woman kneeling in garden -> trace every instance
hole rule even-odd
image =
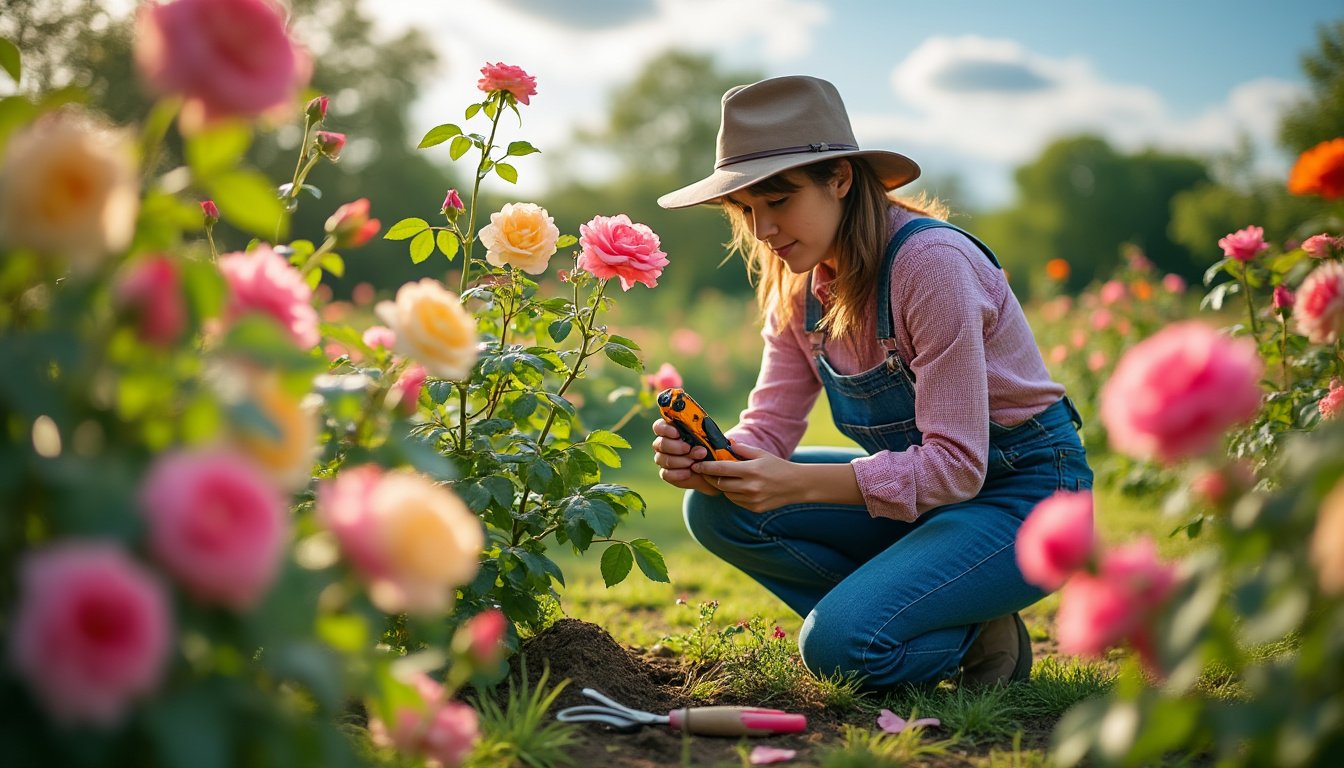
[[[961,684],[994,684],[1026,679],[1032,666],[1030,640],[1018,611],[1044,596],[1020,574],[1013,549],[1018,527],[1037,503],[1058,490],[1089,488],[1093,479],[1076,429],[1081,423],[1062,386],[1051,380],[1021,308],[992,252],[971,235],[935,217],[942,211],[888,194],[920,175],[915,162],[895,152],[858,149],[842,101],[830,82],[794,75],[737,87],[724,94],[715,172],[658,200],[667,209],[713,202],[725,208],[754,278],[766,322],[760,375],[738,424],[728,432],[742,461],[705,461],[705,448],[691,449],[664,420],[655,421],[653,448],[664,481],[687,490],[684,516],[699,543],[750,575],[805,618],[799,644],[804,663],[816,674],[859,674],[870,689],[956,678]],[[864,449],[798,448],[809,412],[824,387],[836,427]]]

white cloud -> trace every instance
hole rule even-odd
[[[1151,86],[1107,80],[1084,58],[1051,58],[1030,51],[1015,41],[966,36],[930,38],[914,50],[891,71],[890,86],[905,108],[898,114],[859,113],[851,115],[861,142],[874,146],[925,148],[937,157],[958,156],[957,168],[927,169],[936,173],[961,173],[997,203],[1008,193],[1011,168],[1034,159],[1045,145],[1057,137],[1085,132],[1099,134],[1123,151],[1152,147],[1206,155],[1233,150],[1242,136],[1252,140],[1264,172],[1274,172],[1283,166],[1273,141],[1277,123],[1287,104],[1302,93],[1299,85],[1267,77],[1235,87],[1223,101],[1192,117],[1179,117]],[[977,84],[974,73],[990,74]]]
[[[429,80],[412,114],[413,126],[422,131],[442,122],[461,122],[463,107],[481,96],[475,86],[481,66],[488,61],[518,65],[538,79],[538,93],[523,110],[523,128],[519,131],[509,122],[507,127],[543,150],[563,144],[576,126],[600,121],[607,112],[605,98],[614,86],[632,78],[648,60],[671,48],[711,52],[734,51],[734,58],[763,62],[769,67],[784,66],[811,53],[814,31],[826,21],[830,12],[817,0],[656,0],[650,13],[622,23],[583,30],[513,6],[486,0],[438,4],[383,1],[370,4],[383,25],[392,30],[415,24],[435,40],[441,59],[439,74]],[[543,188],[543,162],[534,156],[519,159],[519,194]]]

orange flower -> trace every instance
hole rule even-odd
[[[1338,138],[1318,144],[1301,154],[1291,170],[1288,182],[1288,188],[1291,193],[1301,195],[1315,194],[1327,199],[1334,199],[1344,197],[1344,138]]]
[[[1153,290],[1151,285],[1147,280],[1134,280],[1130,285],[1130,292],[1138,301],[1145,302],[1152,298]]]
[[[1048,261],[1045,267],[1046,274],[1052,281],[1061,282],[1067,279],[1070,274],[1070,268],[1069,264],[1065,259],[1059,258],[1055,258]]]

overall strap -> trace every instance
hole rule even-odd
[[[913,219],[902,226],[890,240],[885,252],[881,274],[883,278],[877,291],[877,338],[884,342],[894,338],[890,296],[891,271],[897,254],[908,238],[916,233],[933,228],[946,228],[954,230],[965,236],[979,248],[996,268],[1003,268],[990,248],[972,234],[946,221],[925,217]]]

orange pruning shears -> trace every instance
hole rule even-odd
[[[682,440],[693,446],[704,446],[708,452],[707,458],[714,460],[735,461],[742,459],[732,451],[732,441],[725,436],[717,424],[693,398],[680,388],[668,388],[659,393],[657,400],[663,419],[676,428]]]

